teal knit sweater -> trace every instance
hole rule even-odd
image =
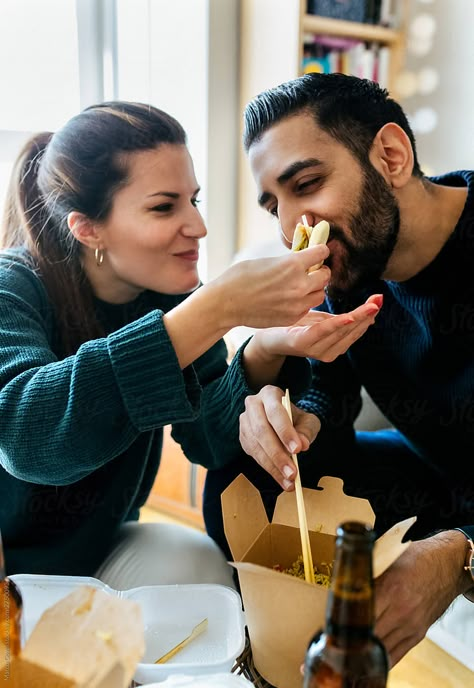
[[[153,484],[160,460],[164,424],[173,424],[173,435],[191,461],[209,468],[225,465],[239,456],[238,421],[246,395],[252,392],[247,386],[239,352],[229,367],[226,362],[226,346],[221,340],[191,366],[181,371],[161,316],[184,298],[144,292],[132,304],[112,305],[97,300],[97,313],[108,335],[82,345],[75,355],[66,357],[56,348],[57,324],[41,278],[19,259],[19,252],[11,251],[0,254],[0,528],[5,548],[7,571],[11,574],[18,572],[91,575],[102,561],[121,522],[136,520]],[[280,384],[288,384],[284,369]],[[285,369],[293,378],[291,361]]]

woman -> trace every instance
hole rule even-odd
[[[287,385],[298,359],[285,359],[285,354],[337,355],[368,327],[377,308],[369,303],[349,316],[322,319],[306,311],[321,302],[330,270],[308,273],[308,268],[328,255],[325,246],[280,258],[249,261],[231,267],[221,277],[200,287],[197,269],[199,241],[207,232],[197,207],[199,190],[182,126],[166,113],[138,103],[110,102],[88,108],[54,134],[39,134],[26,144],[16,163],[8,196],[0,262],[0,519],[9,574],[20,572],[86,575],[94,574],[116,588],[167,582],[232,582],[231,572],[217,546],[203,533],[173,526],[136,524],[140,508],[147,499],[159,466],[163,425],[173,423],[173,434],[191,460],[212,468],[223,465],[239,456],[238,421],[245,395],[271,381]],[[222,336],[235,325],[280,328],[259,332],[237,355],[228,368]],[[287,328],[298,321],[307,327]]]

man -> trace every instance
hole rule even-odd
[[[346,493],[370,499],[379,533],[407,516],[418,516],[408,535],[414,543],[377,581],[376,631],[385,643],[393,665],[423,638],[428,628],[461,593],[474,599],[474,580],[470,566],[474,517],[474,423],[474,284],[471,273],[474,262],[474,172],[457,172],[428,180],[419,167],[413,134],[401,107],[373,82],[337,74],[309,74],[258,95],[245,109],[244,143],[257,185],[259,204],[277,218],[286,245],[290,247],[295,226],[304,214],[311,225],[325,218],[330,224],[329,257],[324,263],[332,270],[324,308],[333,314],[346,311],[376,292],[383,295],[383,305],[374,325],[342,356],[332,362],[311,361],[312,383],[293,408],[294,428],[281,404],[282,390],[270,385],[247,399],[240,425],[241,446],[250,458],[218,473],[209,472],[208,485],[221,490],[241,471],[259,487],[270,513],[279,489],[292,490],[296,471],[288,453],[302,452],[299,462],[303,484],[314,488],[322,474],[342,477]],[[390,430],[354,433],[353,423],[360,409],[361,384],[393,426]],[[209,532],[226,548],[210,513],[215,506],[205,501],[205,515]]]

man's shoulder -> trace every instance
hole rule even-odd
[[[438,175],[428,176],[427,179],[436,184],[457,187],[467,186],[469,188],[474,188],[474,170],[456,170]]]

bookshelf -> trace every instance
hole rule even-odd
[[[371,44],[375,44],[388,51],[389,57],[388,73],[384,84],[397,99],[396,78],[403,67],[405,59],[406,42],[405,38],[406,34],[405,28],[408,11],[408,0],[397,0],[399,23],[396,29],[384,26],[327,17],[306,13],[307,0],[299,0],[300,20],[298,48],[299,52],[298,59],[299,68],[298,73],[303,74],[303,55],[305,36],[311,35],[344,39],[350,39]]]
[[[305,35],[312,34],[356,40],[369,43],[377,43],[389,50],[390,56],[388,70],[387,85],[392,95],[397,99],[396,78],[404,66],[405,54],[405,28],[409,7],[408,0],[397,0],[399,21],[396,29],[339,19],[334,19],[306,13],[307,0],[241,0],[240,11],[240,70],[239,105],[241,113],[247,102],[260,92],[302,74],[302,61]],[[238,231],[236,246],[237,250],[272,240],[275,236],[275,226],[270,217],[257,207],[255,185],[251,176],[246,156],[241,149],[239,158]]]

